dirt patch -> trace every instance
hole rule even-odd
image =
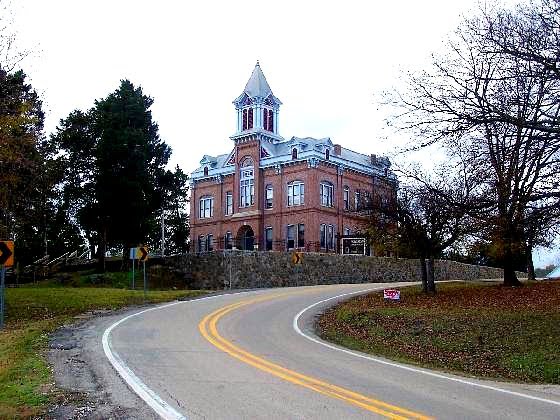
[[[140,308],[112,312],[96,311],[80,315],[74,324],[64,326],[51,335],[47,356],[54,372],[55,383],[53,387],[57,393],[54,403],[41,419],[157,419],[155,413],[132,391],[116,373],[105,356],[101,341],[103,333],[111,324],[129,313],[137,312]]]

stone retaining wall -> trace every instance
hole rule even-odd
[[[201,255],[189,254],[165,258],[164,267],[151,267],[151,275],[173,275],[184,280],[188,288],[216,289],[229,288],[255,288],[347,283],[421,281],[419,261],[414,259],[400,259],[385,257],[344,256],[334,254],[304,253],[302,265],[293,265],[291,261],[292,254],[287,252],[253,252],[230,251],[226,252],[215,252]],[[503,277],[503,270],[495,268],[464,264],[448,260],[437,260],[435,266],[435,280],[467,280],[497,278]],[[518,277],[526,277],[526,273],[518,273]]]

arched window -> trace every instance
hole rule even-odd
[[[241,161],[240,176],[240,207],[247,207],[253,205],[254,201],[254,175],[253,162],[250,157],[246,157]]]
[[[253,109],[251,108],[245,108],[247,109],[243,109],[242,116],[242,129],[244,130],[248,130],[253,128]]]
[[[233,245],[233,239],[231,231],[227,231],[225,234],[224,239],[224,245],[225,249],[232,249]]]
[[[333,186],[330,182],[324,181],[320,183],[320,204],[323,206],[329,207],[333,207],[333,194],[334,188]]]
[[[204,176],[208,176],[208,171],[209,171],[207,166],[205,166],[204,169]]]
[[[200,235],[198,238],[198,252],[205,252],[206,250],[206,242],[205,237],[204,235]]]
[[[292,159],[297,159],[298,157],[298,152],[297,148],[292,148]]]
[[[326,149],[325,152],[325,159],[328,160],[330,159],[330,149]]]
[[[265,108],[263,110],[263,127],[265,130],[273,132],[274,131],[273,124],[274,123],[273,110],[272,110]]]
[[[265,193],[265,208],[269,209],[273,208],[273,186],[269,184],[269,185],[266,186]]]
[[[288,190],[287,194],[288,198],[288,206],[295,206],[304,204],[304,183],[301,181],[295,181],[288,183]]]
[[[199,218],[208,218],[213,217],[213,197],[209,196],[204,196],[206,197],[201,197],[199,201]]]

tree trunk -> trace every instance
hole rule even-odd
[[[98,251],[98,269],[100,272],[105,273],[106,269],[105,259],[106,249],[106,227],[104,227],[102,233]]]
[[[428,293],[428,281],[425,256],[421,255],[420,258],[421,277],[422,279],[422,288],[424,293]]]
[[[533,281],[536,280],[535,273],[534,264],[532,256],[532,245],[529,241],[526,246],[527,269],[528,279],[529,281]]]
[[[428,260],[427,277],[427,288],[429,293],[431,293],[435,294],[436,292],[435,277],[434,260],[433,256],[430,256]]]
[[[511,249],[511,244],[506,244],[505,248],[503,265],[504,273],[503,285],[510,287],[515,287],[522,286],[516,275],[515,271],[514,258]]]

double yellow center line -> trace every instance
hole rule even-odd
[[[211,344],[235,358],[258,369],[290,382],[312,390],[324,395],[344,401],[350,404],[391,419],[431,419],[431,418],[415,412],[368,397],[352,391],[288,369],[266,360],[248,352],[230,342],[220,335],[217,330],[217,323],[225,315],[235,310],[248,305],[290,295],[295,293],[283,293],[270,296],[250,299],[228,305],[217,310],[204,317],[198,326],[200,332]]]

